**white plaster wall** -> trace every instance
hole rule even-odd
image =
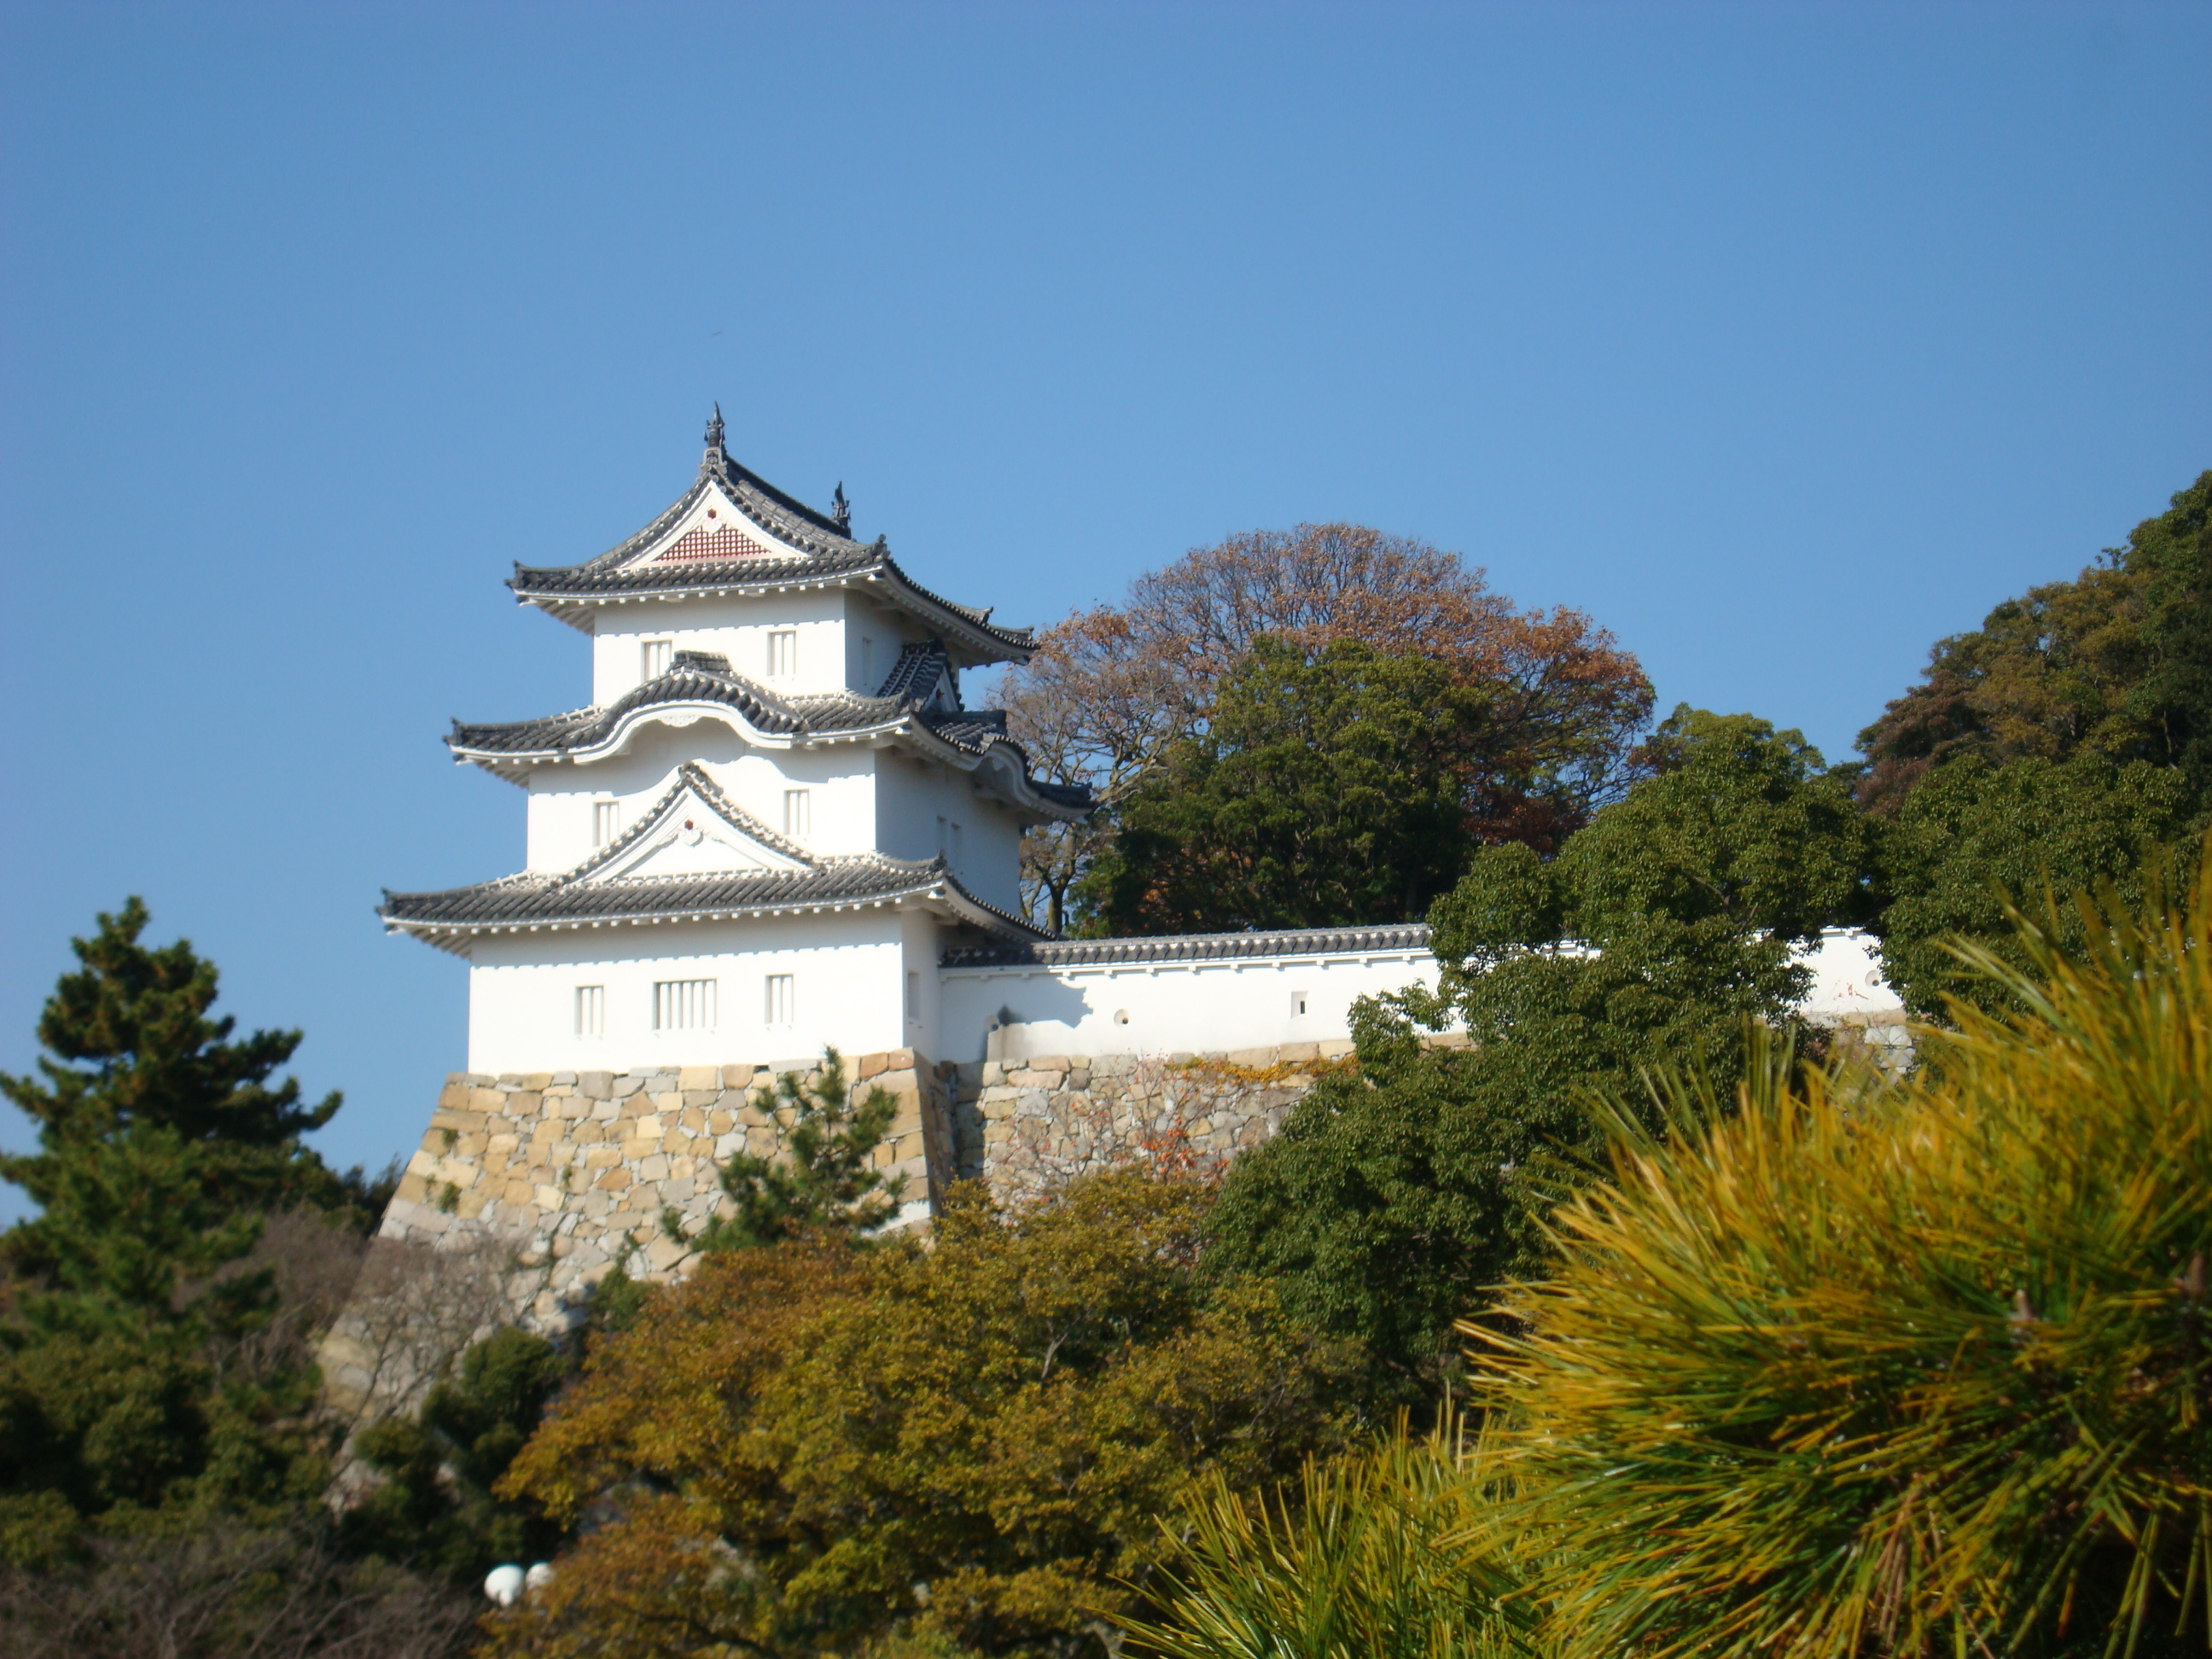
[[[907,1046],[902,1001],[909,943],[898,911],[886,908],[842,915],[499,935],[477,940],[471,961],[469,1068],[487,1073],[782,1062],[817,1056],[826,1045],[859,1054]],[[657,981],[714,978],[719,1016],[713,1030],[657,1031],[652,1027],[653,986]],[[789,1027],[770,1028],[764,1020],[766,975],[790,973],[795,979],[795,1019]],[[575,988],[593,983],[605,986],[605,1035],[582,1037],[575,1030]]]
[[[554,873],[573,868],[594,853],[592,803],[611,798],[617,805],[620,830],[631,827],[666,793],[680,763],[695,760],[732,800],[780,833],[784,828],[784,791],[798,787],[808,789],[811,834],[799,839],[813,850],[833,856],[875,851],[877,769],[889,754],[855,744],[800,750],[751,750],[727,724],[703,718],[686,727],[672,727],[657,723],[641,728],[624,751],[603,761],[539,768],[530,778],[527,869]]]
[[[890,857],[925,860],[939,854],[938,817],[962,825],[962,849],[954,871],[975,896],[1010,912],[1018,912],[1020,825],[1006,805],[976,790],[968,772],[930,760],[884,750],[878,759],[874,796],[876,844]]]
[[[709,652],[726,656],[735,672],[782,692],[820,694],[849,688],[846,625],[849,600],[843,590],[825,589],[777,594],[643,600],[600,606],[594,627],[592,704],[603,708],[642,684],[643,643],[649,639],[671,639],[673,649]],[[798,632],[796,672],[791,677],[769,678],[768,634],[783,628]]]
[[[1903,1004],[1883,974],[1878,940],[1861,930],[1828,929],[1812,948],[1799,952],[1797,960],[1812,969],[1814,981],[1801,1007],[1808,1018],[1829,1024],[1840,1021],[1881,1022],[1903,1018]]]
[[[1357,998],[1420,983],[1434,987],[1437,963],[1425,950],[1297,955],[1155,964],[940,969],[943,986],[936,1056],[955,1060],[982,1060],[993,1024],[1010,1016],[992,1056],[1009,1060],[1047,1055],[1228,1051],[1348,1037],[1349,1012]],[[1294,1012],[1298,994],[1304,994],[1304,1012]]]

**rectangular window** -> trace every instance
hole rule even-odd
[[[794,975],[769,975],[765,979],[764,1011],[765,1024],[772,1028],[790,1028],[795,1022],[795,996]]]
[[[921,974],[917,971],[909,971],[906,976],[906,1017],[911,1022],[920,1022],[921,1000]]]
[[[805,840],[811,836],[811,816],[810,791],[805,788],[786,789],[783,797],[784,833],[795,839]]]
[[[653,986],[653,1028],[658,1030],[713,1030],[716,1024],[716,981],[711,978],[656,982]]]
[[[872,695],[876,691],[878,683],[875,671],[875,642],[872,637],[863,636],[860,641],[860,690]]]
[[[574,1031],[579,1036],[595,1037],[604,1036],[605,992],[603,985],[577,986],[574,992]]]
[[[646,640],[641,646],[641,661],[642,678],[648,681],[667,672],[672,663],[673,642],[671,639]]]
[[[768,635],[768,673],[770,678],[790,678],[797,673],[796,663],[798,636],[795,629],[775,629]]]
[[[600,800],[592,802],[593,846],[603,848],[611,843],[617,836],[619,830],[619,805],[613,800]]]
[[[1291,1013],[1294,1018],[1305,1016],[1308,1012],[1308,994],[1303,990],[1291,992]]]
[[[963,832],[962,825],[955,822],[950,824],[950,842],[948,853],[949,865],[957,872],[964,867]]]

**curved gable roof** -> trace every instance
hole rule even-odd
[[[914,582],[895,562],[884,537],[865,544],[850,537],[848,520],[807,507],[732,459],[723,447],[718,417],[694,483],[685,494],[641,530],[592,560],[568,567],[516,567],[509,585],[519,599],[588,632],[597,607],[635,597],[676,597],[762,591],[799,586],[872,584],[892,604],[957,641],[981,661],[1025,660],[1034,647],[1034,630],[994,624],[991,609],[958,605]],[[719,523],[720,504],[730,506],[736,519]],[[710,528],[702,508],[719,520]]]

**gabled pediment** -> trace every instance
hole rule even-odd
[[[749,520],[732,493],[719,479],[702,478],[693,502],[618,568],[624,573],[717,563],[752,558],[776,560],[805,557],[805,550],[788,546]]]
[[[581,884],[763,872],[796,873],[812,869],[817,861],[803,848],[731,802],[696,763],[686,763],[668,793],[627,834],[568,878]]]

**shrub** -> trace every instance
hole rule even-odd
[[[2212,1540],[2212,858],[2185,900],[2169,905],[2155,893],[2135,915],[2112,895],[2017,926],[2028,973],[1983,949],[1961,953],[2023,1011],[2003,1020],[1955,1003],[1956,1034],[1930,1034],[1937,1065],[1917,1082],[1887,1092],[1798,1074],[1784,1045],[1761,1054],[1730,1114],[1706,1087],[1674,1085],[1671,1127],[1650,1136],[1619,1114],[1610,1179],[1574,1196],[1556,1216],[1566,1257],[1554,1278],[1517,1297],[1530,1334],[1504,1340],[1487,1398],[1513,1411],[1511,1468],[1550,1562],[1541,1580],[1566,1655],[1797,1656],[2135,1650],[2203,1623]]]

